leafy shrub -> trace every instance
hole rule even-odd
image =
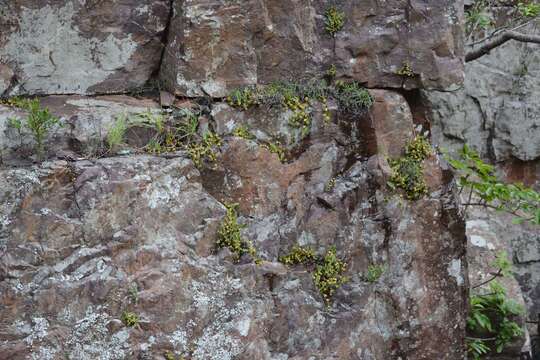
[[[472,287],[473,290],[488,284],[488,291],[484,293],[478,293],[470,296],[469,303],[469,315],[467,319],[467,327],[468,335],[466,339],[468,351],[475,360],[479,359],[484,355],[494,350],[499,353],[516,337],[522,336],[523,331],[520,327],[513,319],[517,316],[524,314],[524,309],[514,301],[507,298],[506,291],[495,279],[502,276],[509,276],[511,273],[511,263],[504,251],[497,255],[496,259],[492,265],[498,269],[488,280]]]
[[[324,190],[326,192],[331,192],[334,188],[336,184],[336,177],[332,177],[325,185]]]
[[[107,141],[110,151],[114,151],[114,150],[124,143],[125,134],[127,130],[127,116],[124,114],[117,117],[115,121],[108,130],[107,135]]]
[[[344,83],[340,82],[336,84],[336,90],[334,95],[337,100],[342,111],[348,112],[354,114],[359,114],[370,108],[373,103],[373,99],[368,90],[362,87],[359,83],[354,81],[355,82]]]
[[[254,87],[243,87],[245,88],[237,89],[233,90],[230,94],[226,99],[229,105],[244,110],[248,110],[252,106],[256,104],[256,93]]]
[[[349,280],[343,274],[346,269],[346,264],[337,257],[335,247],[331,247],[320,261],[312,275],[314,282],[325,302],[329,304],[336,290]]]
[[[255,138],[255,136],[254,135],[250,133],[249,129],[245,126],[243,125],[239,125],[234,129],[233,134],[234,136],[242,138],[247,140],[251,140]]]
[[[406,77],[414,77],[414,72],[413,72],[411,64],[409,62],[405,62],[402,66],[397,72],[398,75]]]
[[[428,189],[423,176],[423,162],[432,152],[429,142],[423,136],[416,136],[406,147],[404,156],[398,159],[390,159],[389,164],[392,170],[392,174],[388,183],[392,189],[398,188],[404,191],[406,198],[410,200],[417,200],[428,192]]]
[[[216,245],[218,249],[224,248],[228,248],[233,254],[235,261],[239,261],[242,255],[247,254],[250,254],[257,264],[260,260],[257,256],[256,250],[250,241],[245,239],[241,235],[241,229],[246,226],[238,223],[237,210],[238,204],[225,204],[226,210],[226,215],[222,222],[218,231],[218,236]]]
[[[42,160],[45,152],[45,141],[51,129],[56,126],[61,126],[59,118],[50,113],[49,108],[42,108],[38,99],[28,99],[16,98],[11,100],[11,104],[27,111],[28,113],[27,117],[23,120],[16,118],[10,118],[8,125],[16,129],[21,138],[23,128],[29,131],[33,138],[35,143],[35,150],[39,160]]]
[[[328,69],[326,72],[326,76],[331,79],[335,78],[337,74],[337,68],[335,64],[332,64]]]
[[[295,245],[288,254],[279,258],[279,261],[286,265],[310,264],[316,261],[316,257],[315,253],[311,248],[299,246]]]
[[[480,0],[475,2],[473,6],[465,13],[466,26],[466,30],[468,35],[477,29],[487,30],[493,23],[491,17],[488,12],[488,5],[485,0]]]
[[[123,312],[121,319],[125,326],[126,325],[128,327],[132,327],[136,326],[139,322],[140,320],[138,315],[132,312],[124,311],[126,312]]]
[[[385,266],[383,265],[369,265],[368,268],[367,272],[365,276],[365,280],[370,283],[375,283],[383,274],[385,270]]]
[[[518,11],[521,16],[531,18],[538,17],[540,14],[540,4],[532,2],[526,3],[521,1],[518,5]]]
[[[345,22],[345,13],[338,10],[334,5],[326,10],[325,15],[325,29],[331,36],[335,37],[336,34],[343,29]]]
[[[204,161],[216,162],[217,158],[217,153],[215,149],[222,145],[222,141],[220,137],[216,134],[212,132],[207,132],[203,137],[202,141],[192,143],[187,146],[187,150],[188,154],[195,165],[198,168],[202,167]]]
[[[269,143],[263,145],[263,147],[267,148],[270,152],[277,155],[279,160],[283,163],[287,160],[285,150],[282,145],[279,142],[276,141],[272,142],[267,142]]]
[[[458,178],[458,185],[460,188],[460,194],[463,190],[469,191],[468,202],[464,203],[465,207],[473,205],[476,206],[482,206],[494,209],[498,211],[504,211],[514,215],[516,224],[527,221],[540,226],[540,193],[519,183],[507,184],[499,180],[495,175],[495,168],[491,165],[484,163],[477,153],[465,145],[459,153],[457,158],[452,158],[446,156],[447,161],[456,171]]]

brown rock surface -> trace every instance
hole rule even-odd
[[[263,84],[275,80],[288,79],[295,80],[313,77],[324,73],[332,64],[336,64],[338,77],[355,79],[371,87],[415,88],[419,87],[442,89],[456,87],[461,83],[463,69],[461,24],[463,13],[463,2],[454,0],[404,1],[393,0],[382,3],[370,0],[340,1],[337,8],[345,14],[344,28],[334,38],[325,31],[324,15],[329,6],[326,1],[250,0],[197,0],[193,1],[174,1],[168,42],[161,70],[161,78],[170,90],[181,95],[222,97],[232,88],[250,84]],[[396,74],[408,63],[414,72],[411,77]]]

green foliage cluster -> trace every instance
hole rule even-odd
[[[331,192],[334,188],[336,184],[336,180],[338,180],[334,177],[332,177],[325,185],[325,189],[324,187],[325,192]]]
[[[289,266],[302,264],[305,265],[313,263],[317,259],[315,253],[311,248],[307,247],[299,246],[295,245],[288,254],[279,258],[279,261],[284,264]]]
[[[469,315],[467,319],[467,328],[468,332],[471,336],[467,336],[467,341],[468,351],[471,355],[473,359],[477,360],[492,351],[499,353],[515,338],[520,336],[524,333],[521,328],[514,320],[515,317],[523,314],[524,310],[521,305],[508,298],[505,289],[494,279],[498,276],[507,276],[511,273],[510,262],[507,257],[506,253],[500,253],[493,265],[498,268],[495,276],[481,285],[488,285],[487,293],[481,294],[475,294],[470,297],[469,304]]]
[[[294,97],[291,99],[286,101],[287,108],[291,110],[293,114],[289,120],[289,125],[294,128],[300,129],[303,137],[307,136],[309,134],[311,127],[311,115],[309,112],[310,106],[309,99],[305,98],[302,102],[298,97]]]
[[[392,170],[392,174],[388,182],[389,187],[393,189],[399,188],[404,191],[406,198],[410,200],[417,200],[427,194],[428,190],[423,175],[423,162],[432,152],[431,147],[427,139],[422,136],[416,136],[412,141],[407,144],[404,156],[397,159],[390,159],[389,164]]]
[[[180,356],[177,358],[172,352],[168,351],[164,354],[165,359],[168,360],[185,360],[187,359],[182,356]]]
[[[124,311],[122,315],[121,319],[125,326],[129,327],[133,327],[137,325],[138,324],[140,320],[138,315],[132,312]]]
[[[288,266],[301,265],[316,265],[312,272],[312,278],[314,283],[326,304],[329,305],[336,290],[342,285],[348,281],[348,278],[343,275],[346,270],[347,264],[337,257],[335,247],[330,247],[324,256],[316,255],[312,248],[295,245],[288,254],[279,258],[279,261]]]
[[[218,249],[224,248],[228,248],[233,254],[235,261],[239,261],[242,255],[248,254],[253,258],[256,263],[260,262],[255,248],[249,240],[245,239],[241,236],[241,231],[245,226],[238,223],[237,208],[239,204],[225,204],[226,210],[226,215],[222,222],[218,231],[218,236],[216,244]]]
[[[406,77],[413,77],[415,76],[410,63],[409,62],[405,62],[402,66],[397,72],[397,76],[398,75]]]
[[[39,160],[42,160],[45,152],[45,141],[51,129],[57,126],[62,126],[59,119],[51,113],[48,108],[42,108],[39,99],[12,98],[7,102],[28,112],[26,119],[14,118],[8,118],[8,125],[16,130],[22,142],[23,129],[29,132],[35,141],[35,150]]]
[[[303,137],[307,136],[310,132],[312,119],[312,102],[317,101],[323,104],[323,115],[325,123],[330,122],[331,116],[327,103],[329,97],[336,98],[341,111],[355,114],[359,114],[370,108],[373,103],[373,99],[369,92],[357,82],[336,82],[335,86],[329,84],[324,80],[301,83],[282,81],[277,81],[264,86],[252,86],[235,90],[228,96],[227,100],[230,105],[239,109],[246,110],[253,106],[265,105],[269,107],[280,106],[291,111],[292,115],[289,121],[289,126],[300,130]]]
[[[124,113],[121,115],[117,116],[113,124],[109,128],[107,132],[107,143],[110,151],[115,151],[120,146],[124,143],[125,135],[128,128],[127,117]]]
[[[501,2],[497,0],[476,0],[472,6],[470,6],[466,12],[466,28],[467,34],[470,34],[477,30],[488,30],[496,25],[496,22],[493,20],[492,11],[500,7]],[[500,28],[509,28],[516,27],[516,24],[523,23],[533,18],[540,16],[540,5],[537,1],[531,0],[519,1],[514,8],[513,17],[504,25],[500,26]]]
[[[331,36],[335,37],[337,33],[343,29],[345,22],[345,13],[339,10],[334,6],[327,8],[325,15],[325,29]]]
[[[148,111],[144,113],[138,114],[138,124],[144,124],[156,130],[156,134],[145,147],[146,151],[156,154],[160,154],[163,152],[173,152],[183,148],[188,148],[191,143],[201,141],[197,133],[199,126],[199,115],[191,110],[183,108],[173,112],[171,121],[165,121],[163,114],[158,114]]]
[[[488,12],[489,2],[485,0],[479,0],[474,3],[466,12],[465,16],[466,22],[466,29],[467,33],[471,33],[475,30],[478,29],[486,30],[491,26],[493,22]]]
[[[335,64],[332,64],[326,72],[326,76],[330,78],[331,79],[335,78],[337,74],[337,68]]]
[[[346,83],[339,81],[341,82],[336,82],[336,91],[334,92],[334,96],[338,102],[341,109],[346,112],[354,114],[359,114],[370,108],[373,104],[373,99],[368,90],[363,87],[356,81]]]
[[[201,141],[193,142],[188,145],[187,150],[188,154],[195,165],[195,166],[199,168],[203,165],[204,161],[216,162],[217,158],[217,153],[216,149],[222,145],[222,141],[220,137],[215,133],[211,132],[206,132],[203,137]]]
[[[340,260],[337,256],[335,247],[331,247],[317,265],[312,275],[314,282],[325,302],[329,304],[336,290],[342,285],[348,281],[348,278],[343,275],[346,270],[346,263]]]
[[[239,125],[234,129],[233,134],[234,136],[242,138],[247,140],[251,140],[255,138],[255,137],[249,130],[247,126],[243,125]]]
[[[233,107],[239,108],[243,110],[247,110],[256,103],[256,88],[252,86],[241,88],[233,90],[226,99],[228,104]]]
[[[383,265],[377,264],[373,264],[368,266],[368,268],[367,272],[364,277],[367,282],[371,283],[375,283],[383,274],[385,270],[385,266]]]
[[[527,221],[540,226],[540,193],[519,183],[511,184],[507,184],[499,180],[495,174],[495,168],[491,165],[484,163],[476,152],[465,145],[458,154],[458,158],[451,158],[446,156],[447,161],[455,169],[458,176],[458,184],[461,189],[460,192],[467,189],[469,192],[467,203],[463,204],[466,206],[474,205],[492,208],[498,211],[504,211],[512,214],[516,216],[515,221],[517,223]]]
[[[535,2],[519,2],[517,8],[520,15],[527,18],[532,18],[540,16],[540,4]]]
[[[286,162],[287,158],[286,156],[286,152],[283,146],[277,141],[272,141],[263,145],[263,147],[267,148],[270,152],[277,155],[279,160],[283,163]]]

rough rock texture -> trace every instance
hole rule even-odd
[[[380,2],[370,0],[340,1],[336,8],[345,13],[344,29],[337,33],[335,39],[325,31],[324,14],[331,4],[321,0],[300,1],[278,0],[205,0],[183,1],[177,0],[173,2],[174,11],[169,30],[168,41],[161,70],[161,78],[171,90],[180,95],[222,97],[232,88],[248,84],[267,83],[273,80],[308,78],[322,74],[334,63],[339,77],[356,79],[370,87],[415,88],[419,87],[440,89],[455,88],[461,83],[463,70],[461,28],[463,13],[463,2],[454,0],[404,1],[395,0]],[[415,76],[406,77],[396,74],[405,64],[410,64]]]
[[[6,91],[10,95],[24,94],[109,93],[122,91],[143,85],[158,68],[163,47],[162,38],[169,18],[170,0],[139,0],[117,1],[72,0],[50,1],[18,0],[0,0],[0,96]]]
[[[523,161],[532,161],[540,158],[540,105],[537,100],[540,96],[540,54],[537,49],[537,45],[514,42],[510,41],[488,55],[467,64],[464,88],[455,92],[426,92],[425,96],[430,106],[434,141],[452,149],[460,146],[464,143],[474,146],[483,156],[498,162],[514,158]]]
[[[199,170],[182,154],[160,157],[145,155],[71,161],[55,160],[38,166],[0,170],[0,344],[0,359],[163,359],[167,351],[193,359],[452,359],[464,359],[463,339],[467,284],[464,223],[459,219],[447,181],[434,156],[425,161],[429,196],[413,203],[388,192],[386,155],[397,153],[412,133],[412,116],[403,96],[387,91],[377,91],[374,112],[354,119],[335,116],[326,125],[320,116],[314,116],[313,133],[308,138],[291,141],[289,161],[283,163],[257,140],[247,140],[227,135],[236,123],[260,124],[258,137],[263,139],[279,128],[286,136],[287,114],[273,117],[274,123],[265,123],[266,108],[256,108],[246,115],[221,105],[213,107],[209,123],[224,135],[217,163]],[[336,245],[338,256],[346,261],[349,281],[339,289],[327,308],[312,281],[309,267],[286,267],[276,262],[278,257],[287,253],[294,244],[308,245],[321,254]],[[238,202],[243,236],[252,240],[264,262],[258,266],[244,256],[239,263],[232,262],[229,251],[215,251],[216,232],[225,213],[224,202]],[[369,264],[384,264],[385,271],[379,280],[369,284],[364,277]],[[130,329],[119,320],[125,310],[140,315],[140,323]],[[72,109],[87,117],[102,107]],[[399,123],[403,131],[392,131],[392,124]],[[336,177],[334,188],[325,186]],[[69,98],[61,102],[74,105]]]

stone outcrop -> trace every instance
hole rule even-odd
[[[371,360],[466,359],[465,333],[469,286],[485,279],[496,251],[508,249],[516,263],[516,278],[505,282],[511,296],[537,312],[538,275],[535,229],[525,228],[519,238],[507,219],[482,212],[463,220],[455,198],[452,176],[435,153],[423,161],[420,173],[428,192],[418,200],[408,200],[389,185],[393,164],[414,137],[430,128],[435,142],[454,149],[463,143],[473,144],[490,160],[503,161],[506,177],[536,182],[539,151],[536,92],[522,89],[536,88],[537,54],[511,43],[468,67],[463,90],[463,0],[347,0],[343,1],[235,0],[38,0],[0,0],[0,360],[34,359],[275,360],[346,359]],[[343,283],[326,302],[312,277],[320,262],[288,266],[279,260],[297,245],[308,246],[321,258],[335,247],[337,257],[346,263]],[[235,88],[287,80],[315,87],[320,79],[328,80],[323,94],[294,96],[287,101],[250,103],[243,111],[226,97]],[[44,152],[37,155],[35,136],[27,127],[18,132],[11,119],[29,116],[13,95],[36,96],[60,121],[45,137]],[[218,248],[219,231],[233,203],[237,206],[240,235],[251,242],[257,252],[236,257],[231,249]],[[347,99],[372,103],[361,111],[346,110],[340,97],[341,81],[369,88],[372,99]],[[333,8],[344,19],[333,36],[326,30],[327,11]],[[504,356],[512,358],[526,347],[519,338]],[[205,149],[208,133],[216,134],[210,150]],[[182,136],[166,139],[167,131]],[[519,50],[522,57],[509,56]]]
[[[462,62],[461,23],[463,15],[463,5],[461,1],[446,0],[414,1],[387,1],[383,4],[369,0],[339,2],[337,8],[346,15],[343,29],[333,37],[325,31],[325,13],[330,5],[323,1],[294,2],[283,0],[259,0],[236,1],[221,0],[197,1],[175,1],[169,34],[169,40],[161,69],[161,77],[171,91],[184,96],[225,96],[229,90],[243,85],[262,84],[277,80],[317,77],[335,64],[338,77],[355,79],[371,87],[415,88],[419,87],[441,89],[458,87],[462,80]],[[414,72],[410,77],[398,75],[399,70],[408,63]]]
[[[256,107],[246,114],[217,103],[209,110],[208,127],[218,130],[223,140],[216,163],[197,169],[184,152],[164,156],[134,155],[119,157],[52,160],[36,166],[1,170],[0,295],[0,359],[56,359],[62,356],[80,359],[163,358],[168,352],[194,359],[308,359],[313,357],[347,359],[463,359],[463,338],[467,285],[464,226],[457,214],[451,191],[435,157],[425,160],[430,196],[415,202],[405,201],[388,190],[386,155],[397,154],[413,133],[412,115],[403,96],[389,91],[374,91],[375,110],[363,116],[344,118],[334,111],[330,123],[314,113],[312,135],[298,140],[288,126],[287,111],[269,116],[268,109]],[[309,246],[321,255],[335,245],[338,256],[347,262],[347,280],[327,306],[313,283],[310,267],[286,267],[276,261],[296,244]],[[251,240],[263,262],[258,266],[245,256],[236,264],[227,250],[216,251],[217,231],[225,213],[224,203],[239,202],[240,222],[245,225],[241,235]],[[54,97],[41,99],[69,117],[110,119],[115,112],[135,111],[128,98],[88,99],[77,97]],[[288,161],[283,162],[261,144],[277,130],[289,136]],[[229,134],[238,124],[258,125],[255,140],[246,140]],[[384,265],[384,274],[374,282],[365,281],[369,265]],[[127,311],[140,316],[135,327],[124,326],[121,315]],[[402,131],[393,131],[397,123]],[[326,186],[334,178],[334,187]]]
[[[163,46],[162,40],[169,16],[170,0],[92,1],[64,0],[58,1],[7,0],[0,0],[0,95],[39,94],[83,94],[123,92],[144,85],[159,67]]]

